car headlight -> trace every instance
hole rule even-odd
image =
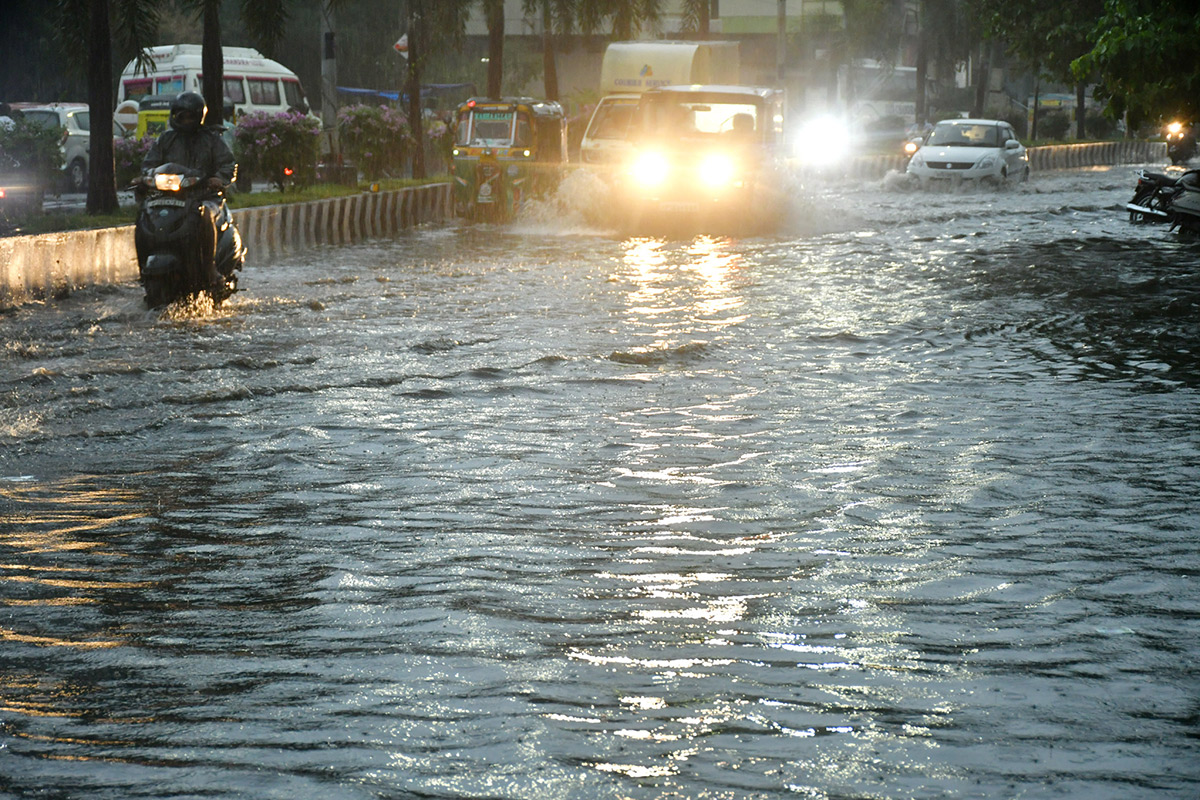
[[[670,170],[669,160],[663,154],[656,152],[646,152],[638,155],[631,164],[629,172],[634,181],[645,187],[651,187],[661,185],[666,179]]]
[[[989,155],[980,159],[976,164],[976,168],[983,169],[990,169],[995,166],[996,160],[994,155]]]
[[[714,188],[722,187],[732,183],[736,172],[736,168],[732,158],[724,153],[716,153],[707,155],[701,163],[699,173],[702,181],[708,186]]]
[[[914,154],[910,160],[910,166],[923,167],[925,166],[925,161],[922,153],[919,151]]]

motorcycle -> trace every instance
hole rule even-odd
[[[1166,139],[1169,158],[1174,166],[1192,159],[1196,152],[1195,135],[1190,125],[1185,125],[1178,121],[1173,121],[1167,127]]]
[[[1182,191],[1180,183],[1181,176],[1140,170],[1136,173],[1138,179],[1133,196],[1126,206],[1131,222],[1137,223],[1152,222],[1171,222],[1173,218],[1170,209],[1172,199]]]
[[[1169,211],[1172,216],[1171,230],[1177,227],[1194,235],[1200,235],[1200,170],[1191,170],[1184,174],[1179,180],[1180,191],[1172,199],[1169,206]]]
[[[146,307],[156,308],[193,295],[207,293],[215,305],[219,305],[237,290],[237,275],[244,263],[246,251],[222,192],[214,192],[206,187],[204,175],[197,170],[175,163],[166,163],[144,174],[135,186],[140,205],[134,233],[140,280],[144,288]],[[205,263],[200,236],[206,217],[201,214],[203,201],[213,197],[220,198],[220,210],[215,216],[217,232],[215,267],[221,278],[214,282],[211,278],[213,264]]]

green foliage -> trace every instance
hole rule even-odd
[[[1098,82],[1096,96],[1108,101],[1108,115],[1116,117],[1128,112],[1132,125],[1164,116],[1179,116],[1194,120],[1200,117],[1200,17],[1193,0],[1108,0],[1103,13],[1095,25],[1095,46],[1072,63],[1072,71],[1078,79],[1095,75]]]
[[[344,153],[355,164],[366,180],[373,181],[386,176],[399,177],[412,143],[412,135],[405,115],[394,108],[360,104],[343,107],[338,114],[338,121],[341,145]]]
[[[239,169],[257,179],[262,177],[281,191],[311,184],[315,179],[319,145],[320,123],[316,119],[294,112],[272,114],[265,112],[252,112],[242,116],[234,129],[234,152],[239,164]]]
[[[4,169],[11,171],[20,170],[37,182],[41,191],[51,186],[58,177],[63,166],[60,144],[64,130],[59,126],[47,127],[18,118],[12,128],[0,127],[0,149],[3,153]]]
[[[1113,138],[1117,131],[1116,123],[1106,115],[1093,111],[1089,111],[1086,116],[1086,132],[1089,137],[1095,139],[1106,139]]]
[[[1057,111],[1043,114],[1039,117],[1038,126],[1039,137],[1048,139],[1061,140],[1066,138],[1071,126],[1071,120],[1067,114]]]

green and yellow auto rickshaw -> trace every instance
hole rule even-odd
[[[140,139],[148,135],[157,137],[169,128],[170,106],[177,94],[172,94],[148,95],[139,100],[135,137]]]
[[[559,103],[523,98],[472,98],[459,107],[452,169],[456,209],[459,214],[472,220],[505,220],[513,218],[525,200],[553,191],[560,179],[567,160],[567,126],[565,114]]]

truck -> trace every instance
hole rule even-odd
[[[583,163],[597,166],[612,165],[625,159],[630,151],[627,133],[641,94],[648,90],[668,86],[703,84],[738,84],[740,75],[740,59],[738,41],[679,41],[655,40],[615,42],[608,45],[602,61],[600,87],[604,95],[593,112],[582,140],[580,153]]]

